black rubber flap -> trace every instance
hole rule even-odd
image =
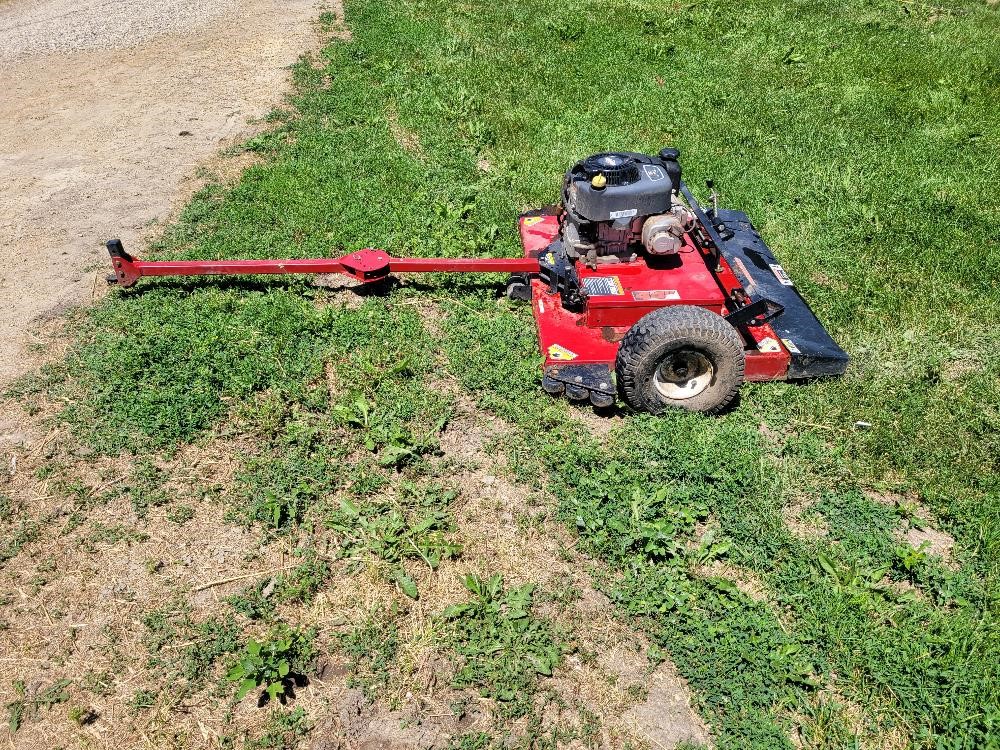
[[[850,358],[829,335],[753,226],[746,214],[740,211],[719,209],[719,217],[734,235],[722,242],[721,252],[753,300],[766,297],[784,306],[784,312],[770,323],[792,355],[787,378],[807,378],[843,375]]]
[[[566,365],[551,365],[545,368],[544,374],[546,378],[572,386],[579,386],[589,390],[610,395],[615,395],[615,387],[611,369],[608,365],[598,364],[576,365],[568,364]]]

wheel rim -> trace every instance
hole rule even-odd
[[[662,397],[672,400],[683,400],[692,398],[704,392],[714,380],[715,369],[710,359],[700,351],[690,350],[679,350],[668,353],[655,369],[653,376],[654,386]]]

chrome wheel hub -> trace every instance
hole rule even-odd
[[[670,353],[659,363],[653,375],[654,386],[662,397],[672,400],[684,400],[698,395],[706,390],[714,379],[715,369],[708,357],[699,351],[689,350],[679,350]]]

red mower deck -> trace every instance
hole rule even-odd
[[[705,308],[722,316],[728,313],[723,287],[717,280],[720,275],[730,279],[731,290],[740,286],[723,259],[723,274],[712,274],[696,246],[688,238],[682,251],[651,266],[644,257],[628,263],[606,265],[593,270],[581,269],[580,278],[589,295],[586,311],[580,313],[564,310],[559,294],[548,293],[545,283],[538,279],[532,281],[532,304],[545,370],[572,372],[566,365],[601,364],[613,369],[621,339],[634,323],[657,308],[672,304],[692,305]],[[754,344],[746,348],[745,380],[762,381],[785,379],[791,356],[770,325],[764,323],[750,328]],[[521,239],[526,257],[539,257],[558,235],[559,225],[557,216],[524,216],[518,221]]]

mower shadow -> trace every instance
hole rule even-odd
[[[742,399],[742,392],[738,391],[732,401],[722,409],[714,416],[721,417],[728,415],[739,409]]]
[[[492,282],[461,281],[448,279],[442,283],[432,284],[413,279],[401,280],[393,277],[387,280],[389,284],[388,289],[400,287],[423,292],[439,291],[443,289],[454,288],[471,291],[495,290],[497,298],[504,296],[504,287],[502,283]]]
[[[493,291],[498,299],[504,296],[503,284],[476,282],[464,282],[448,281],[442,284],[435,284],[407,279],[403,280],[393,277],[364,284],[347,279],[342,283],[326,284],[313,284],[315,286],[334,293],[349,292],[360,298],[388,296],[393,290],[410,290],[431,295],[435,292],[439,292],[455,289],[468,292]],[[431,301],[436,298],[430,296]]]
[[[613,405],[608,407],[596,407],[588,401],[570,402],[572,407],[582,412],[591,412],[594,416],[606,419],[610,419],[615,417],[626,418],[640,413],[630,407],[617,402]],[[733,400],[725,407],[717,413],[708,418],[724,417],[739,409],[741,402],[741,394],[737,393]],[[665,413],[673,411],[681,411],[678,409],[668,409]]]
[[[302,282],[286,277],[276,277],[272,278],[243,276],[239,277],[205,275],[198,277],[175,277],[143,278],[137,286],[118,290],[123,294],[132,297],[140,297],[145,294],[166,289],[173,289],[191,293],[208,288],[212,288],[225,291],[234,290],[242,292],[257,292],[264,293],[280,289],[293,289],[301,286]]]
[[[191,292],[211,286],[219,290],[264,293],[275,290],[294,290],[303,288],[320,289],[330,292],[349,292],[361,297],[379,297],[388,295],[393,289],[402,288],[423,292],[431,292],[451,288],[473,291],[494,290],[498,298],[504,295],[503,283],[491,282],[460,282],[451,280],[434,284],[409,279],[403,280],[393,277],[369,283],[360,283],[346,276],[335,282],[319,281],[328,276],[340,276],[336,274],[316,274],[311,282],[304,276],[297,277],[281,276],[233,276],[167,277],[143,279],[140,285],[119,291],[130,296],[140,296],[148,292],[168,288]]]
[[[572,406],[580,410],[587,410],[595,416],[604,419],[611,419],[615,417],[625,417],[633,413],[632,411],[617,404],[617,403],[609,407],[598,407],[585,401],[583,402],[571,402]]]

